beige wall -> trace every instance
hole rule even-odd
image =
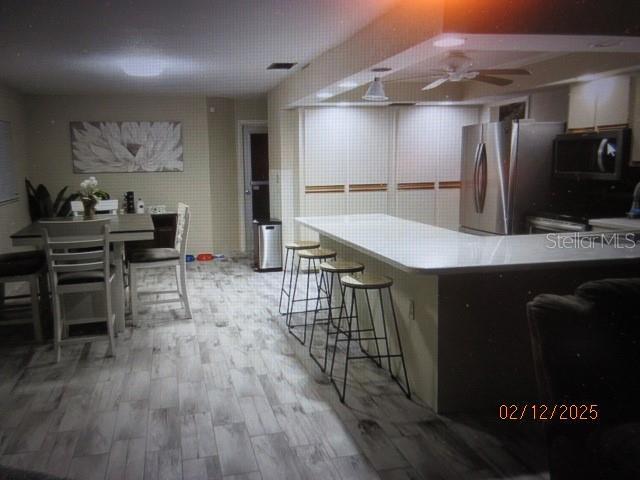
[[[207,103],[209,128],[211,204],[213,221],[212,242],[214,252],[227,254],[242,251],[241,236],[242,223],[241,221],[239,188],[242,172],[239,167],[237,137],[241,121],[266,121],[267,115],[267,108],[266,97],[253,99],[235,100],[220,98],[208,98]]]
[[[193,211],[189,250],[196,253],[207,251],[229,254],[240,250],[240,225],[237,180],[236,128],[240,120],[266,120],[267,114],[266,98],[235,100],[220,98],[148,96],[27,96],[26,101],[29,142],[27,174],[33,181],[44,184],[54,193],[67,184],[74,191],[85,176],[72,173],[69,127],[70,120],[176,120],[182,122],[185,171],[180,173],[95,174],[101,186],[114,198],[121,199],[125,191],[132,190],[149,205],[164,204],[171,209],[180,201],[189,203]]]
[[[238,121],[250,120],[251,121],[267,121],[267,98],[265,97],[250,99],[239,99],[234,101],[234,115],[236,126]]]
[[[213,218],[212,245],[214,252],[228,254],[233,251],[237,251],[239,245],[237,171],[235,152],[234,106],[233,100],[220,98],[207,98],[209,124],[211,205]]]
[[[189,250],[195,252],[211,250],[212,218],[210,196],[210,159],[206,102],[204,97],[102,96],[28,96],[27,100],[29,147],[29,175],[33,182],[43,183],[52,191],[57,191],[67,184],[74,191],[86,174],[74,174],[72,170],[69,122],[77,120],[109,120],[113,121],[134,120],[170,120],[181,121],[183,130],[184,173],[151,173],[95,174],[101,187],[110,193],[112,197],[121,200],[125,191],[132,190],[148,205],[164,204],[170,209],[175,209],[178,202],[188,203],[192,209],[192,221],[189,242]]]
[[[22,97],[12,90],[0,86],[0,120],[11,122],[12,146],[12,154],[15,165],[16,182],[20,193],[18,200],[0,205],[0,222],[2,233],[0,237],[0,253],[5,253],[12,250],[9,235],[29,223],[28,206],[24,182],[27,168],[26,145],[26,124],[24,103]]]

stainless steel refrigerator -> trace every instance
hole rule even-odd
[[[511,122],[494,122],[463,127],[461,176],[462,184],[460,203],[460,230],[471,233],[504,235],[527,233],[525,216],[530,212],[544,211],[549,201],[551,185],[553,144],[555,136],[564,132],[564,122],[538,122],[522,120]]]

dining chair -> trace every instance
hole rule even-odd
[[[9,318],[0,322],[0,326],[5,326],[25,324],[33,324],[34,337],[37,342],[42,342],[42,328],[40,314],[42,309],[48,302],[48,290],[46,284],[46,262],[44,253],[38,250],[34,251],[13,252],[0,255],[0,316]],[[5,283],[22,283],[29,283],[29,295],[18,294],[5,296]],[[30,298],[31,318],[25,318],[21,316],[13,318],[16,312],[24,309],[24,305],[14,301],[23,298]]]
[[[109,236],[110,232],[110,219],[74,221],[63,220],[38,222],[42,229],[49,273],[53,307],[54,327],[54,347],[56,355],[56,362],[60,361],[62,343],[85,343],[100,339],[103,336],[91,336],[63,337],[63,333],[72,325],[106,322],[109,344],[109,355],[115,355],[114,325],[115,315],[112,310],[111,293],[114,276],[110,262]],[[91,293],[100,292],[104,294],[104,315],[86,318],[66,318],[63,306],[63,295],[73,293]]]
[[[139,305],[148,305],[181,302],[185,311],[185,318],[192,318],[188,295],[186,279],[186,251],[190,219],[190,207],[183,203],[179,203],[178,208],[177,221],[174,248],[145,248],[132,251],[129,257],[129,283],[131,294],[131,310],[134,324],[138,324]],[[163,268],[173,267],[176,277],[176,290],[144,291],[139,290],[140,274],[142,270]],[[158,298],[154,300],[142,301],[140,295],[151,295],[156,296],[165,294],[178,294],[177,298],[170,298],[164,299]]]
[[[111,215],[116,215],[118,210],[119,203],[117,199],[110,199],[108,200],[101,200],[97,202],[95,209],[96,213],[105,213]],[[71,206],[72,216],[79,216],[83,215],[84,211],[84,207],[81,201],[72,201]]]

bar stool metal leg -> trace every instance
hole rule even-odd
[[[334,341],[331,366],[329,374],[335,387],[333,379],[333,374],[335,363],[337,348],[338,337],[342,330],[343,311],[347,314],[346,310],[345,295],[346,287],[341,285],[341,289],[342,293],[341,302],[338,320],[338,324],[336,328],[336,337]]]
[[[399,332],[397,318],[396,314],[392,295],[390,286],[387,289],[389,294],[390,304],[392,312],[397,339],[403,371],[405,379],[406,391],[403,387],[399,382],[397,382],[400,387],[404,392],[408,398],[411,398],[411,393],[406,366],[402,345]],[[393,372],[390,372],[392,375],[393,377]]]
[[[314,314],[312,323],[312,327],[310,336],[309,351],[310,356],[323,372],[326,367],[327,366],[323,367],[314,355],[313,352],[313,343],[315,332],[316,327],[318,320],[317,318],[320,305],[320,295],[318,295],[316,299],[316,306]],[[324,271],[321,271],[320,278],[320,284],[324,284],[325,278]],[[328,300],[329,305],[331,300]],[[329,295],[331,292],[329,289]],[[326,364],[326,358],[325,360],[325,366]]]
[[[285,260],[284,262],[282,279],[280,295],[279,302],[279,312],[282,316],[283,315],[287,313],[282,311],[282,303],[284,291],[285,280],[286,278],[288,262],[290,249],[286,248]],[[292,273],[290,269],[290,278]],[[292,262],[293,264],[293,259]]]
[[[298,256],[298,261],[295,276],[295,280],[293,286],[293,291],[290,296],[288,302],[287,316],[286,323],[288,329],[290,329],[291,323],[291,319],[293,307],[293,303],[295,300],[297,289],[300,269],[302,258]]]
[[[364,291],[368,310],[369,316],[371,323],[371,329],[373,333],[377,355],[377,362],[374,360],[378,367],[381,367],[381,356],[379,347],[378,342],[379,338],[376,332],[375,322],[370,301],[369,295],[367,290]],[[361,342],[361,350],[365,355],[369,356],[368,352],[362,346]],[[385,341],[386,339],[386,331],[385,333]],[[354,291],[354,297],[355,295],[355,289]],[[384,313],[383,316],[384,319]],[[383,323],[384,326],[384,320]]]
[[[320,368],[322,372],[326,372],[327,363],[328,349],[329,333],[331,325],[333,321],[332,314],[332,301],[334,277],[334,273],[332,271],[325,274],[325,270],[321,270],[320,277],[320,285],[316,303],[316,309],[315,309],[310,337],[309,350],[309,355]],[[318,313],[321,309],[321,304],[320,287],[324,286],[324,292],[326,293],[327,309],[328,314],[326,322],[327,326],[325,341],[324,354],[322,363],[317,358],[313,352],[313,344],[316,326],[319,322],[318,317]],[[331,280],[326,280],[328,276]]]
[[[342,390],[339,389],[332,374],[331,377],[331,381],[338,392],[341,403],[344,403],[345,399],[348,373],[348,366],[350,358],[350,352],[352,335],[351,331],[352,327],[352,320],[354,316],[354,310],[357,317],[357,304],[355,295],[352,295],[349,314],[346,318],[347,322],[346,341],[346,354],[342,386]],[[333,359],[335,362],[335,352],[337,348],[338,337],[340,333],[340,322],[336,337],[336,341],[334,345],[334,352]],[[333,366],[334,362],[332,362],[332,373],[333,371]]]

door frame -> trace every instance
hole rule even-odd
[[[244,192],[245,188],[245,138],[244,133],[246,127],[260,129],[266,129],[268,135],[268,122],[265,120],[238,120],[236,127],[236,151],[237,173],[238,206],[239,220],[239,243],[238,247],[241,252],[247,252],[246,246],[245,213],[245,196]]]

